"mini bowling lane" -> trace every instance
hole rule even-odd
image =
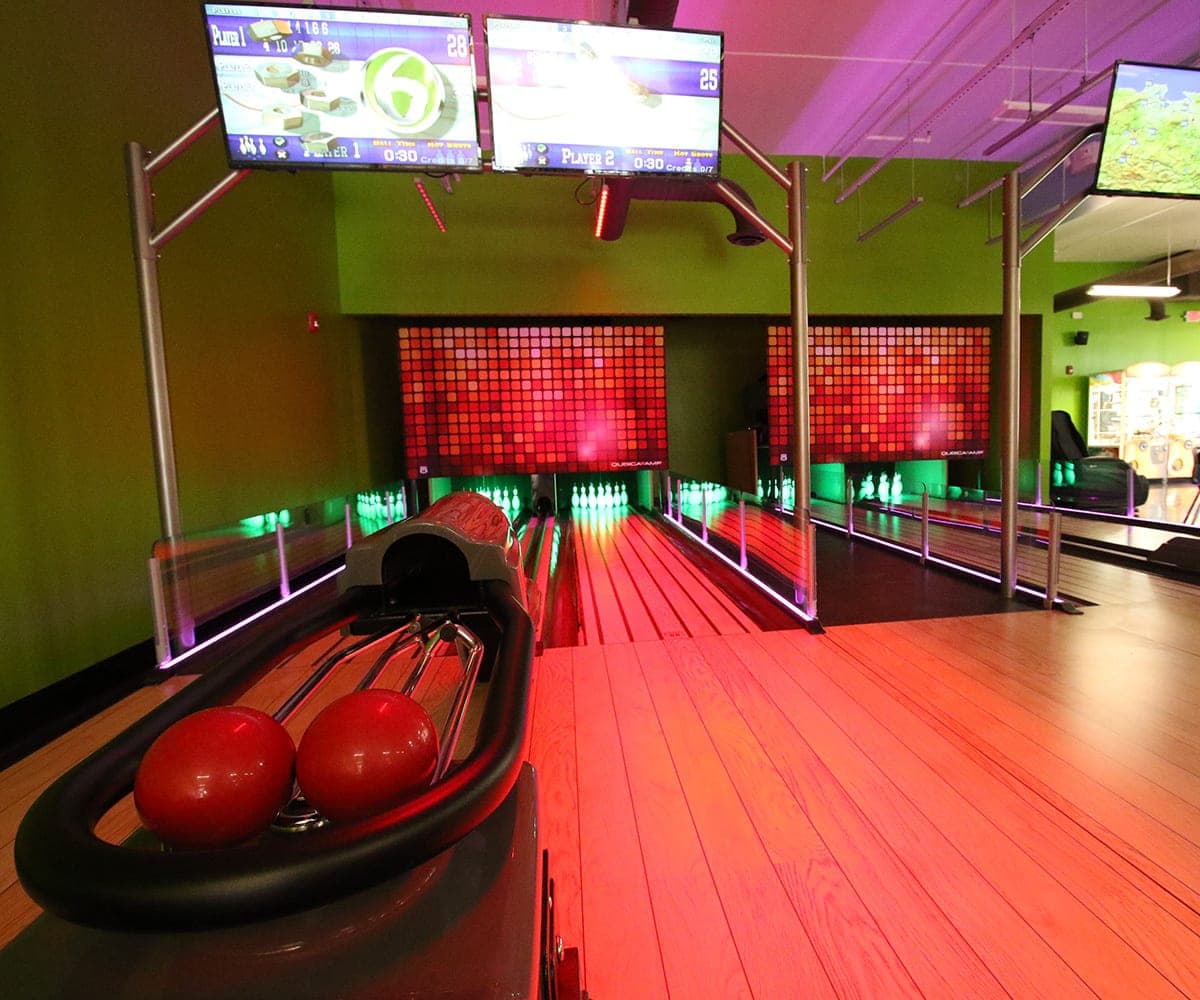
[[[613,644],[672,638],[740,634],[762,630],[711,578],[642,513],[584,510],[571,517],[571,533],[578,572],[581,645]]]
[[[147,716],[50,787],[29,810],[18,835],[17,862],[23,883],[48,909],[0,952],[0,981],[17,996],[89,996],[99,983],[113,997],[236,997],[284,991],[292,997],[442,996],[587,997],[560,962],[575,956],[555,934],[548,862],[537,841],[537,784],[523,753],[533,645],[519,550],[503,512],[479,496],[459,494],[421,523],[395,526],[351,553],[336,598],[290,646],[277,634],[251,641],[184,689],[188,696]],[[265,832],[242,844],[165,849],[145,830],[116,845],[97,836],[94,813],[129,807],[126,790],[142,754],[177,720],[194,720],[213,694],[239,688],[236,702],[276,717],[300,743],[328,708],[354,694],[410,693],[431,716],[443,749],[429,780],[369,814],[318,815],[302,797],[294,798]],[[277,652],[253,666],[252,649]]]

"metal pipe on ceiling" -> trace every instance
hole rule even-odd
[[[1038,113],[1027,118],[1025,122],[1009,133],[983,150],[982,156],[986,157],[991,155],[1025,133],[1031,128],[1060,110],[1072,101],[1089,91],[1105,78],[1113,73],[1116,64],[1110,64],[1107,68],[1084,79],[1080,85]]]
[[[950,108],[969,92],[1067,6],[1073,0],[1054,0],[1031,21],[1015,34],[1013,40],[991,59],[987,64],[974,74],[968,82],[914,127],[883,156],[878,159],[834,199],[836,204],[842,203],[872,178],[890,162],[918,136],[924,132]]]

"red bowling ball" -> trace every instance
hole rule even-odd
[[[152,743],[139,766],[134,785],[135,806],[144,826],[170,846],[186,849],[228,847],[246,840],[265,830],[292,795],[296,746],[283,726],[270,716],[253,708],[226,706],[199,711],[173,724]]]
[[[397,690],[372,689],[351,693],[329,704],[312,722],[300,740],[297,756],[297,780],[308,803],[331,821],[344,822],[365,818],[389,809],[415,791],[429,786],[438,758],[438,736],[431,717],[419,703]]]

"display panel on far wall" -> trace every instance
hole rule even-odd
[[[989,440],[990,358],[994,327],[988,320],[905,318],[838,321],[814,320],[809,329],[811,459],[813,463],[975,458],[986,455]],[[770,463],[789,463],[793,423],[792,329],[790,325],[768,326],[768,356]]]
[[[594,472],[667,466],[667,444],[664,333],[662,325],[410,326],[397,331],[407,476],[411,478],[547,472]]]

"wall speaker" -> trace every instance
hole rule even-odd
[[[1082,346],[1087,344],[1089,339],[1089,331],[1076,331],[1074,334],[1074,344]]]

